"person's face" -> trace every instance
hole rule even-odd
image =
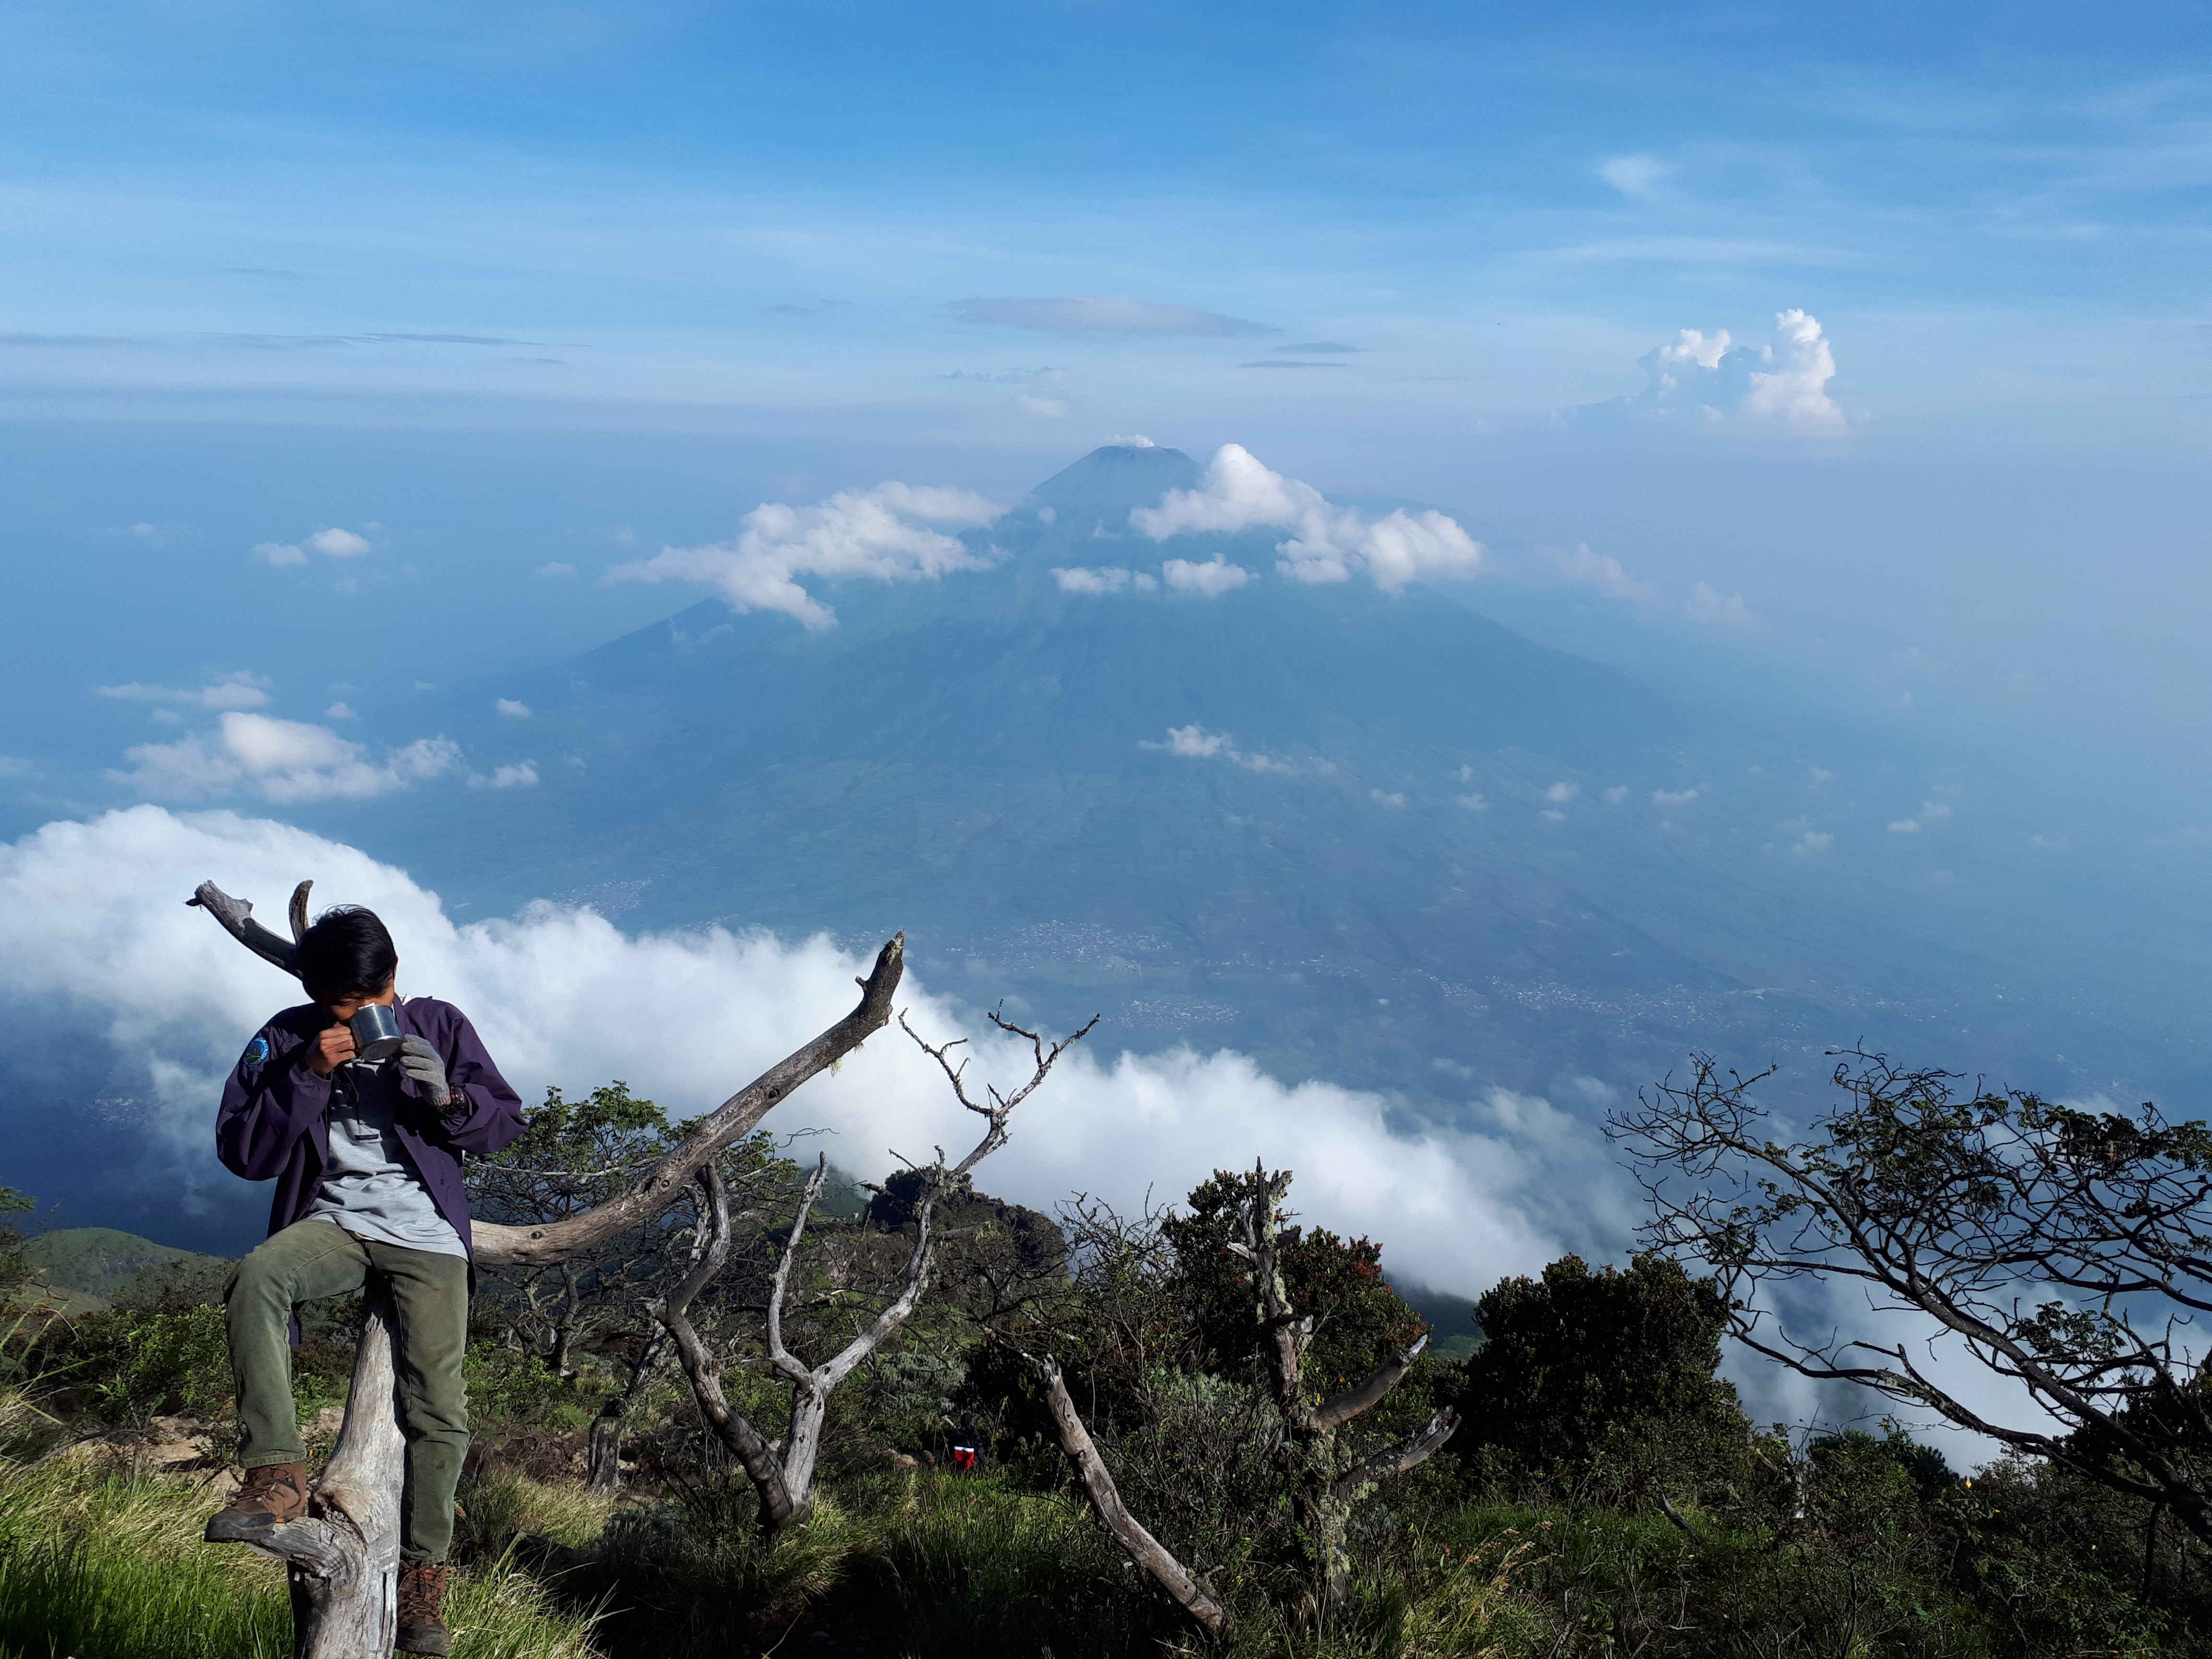
[[[395,1001],[396,972],[394,977],[379,992],[372,995],[356,996],[324,1005],[337,1021],[348,1022],[361,1007],[373,1004],[392,1005]]]

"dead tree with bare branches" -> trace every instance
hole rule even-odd
[[[793,1226],[774,1268],[765,1313],[768,1363],[791,1384],[790,1422],[781,1441],[772,1442],[729,1404],[721,1382],[721,1366],[688,1317],[692,1303],[720,1274],[730,1255],[729,1194],[713,1164],[700,1170],[702,1213],[708,1218],[711,1242],[693,1271],[653,1312],[670,1334],[709,1426],[743,1468],[758,1495],[763,1529],[773,1534],[805,1521],[813,1511],[815,1476],[830,1401],[836,1388],[907,1322],[926,1291],[940,1241],[934,1218],[939,1197],[965,1182],[975,1166],[1006,1144],[1011,1112],[1042,1084],[1061,1054],[1097,1025],[1097,1017],[1067,1038],[1052,1043],[993,1012],[989,1017],[999,1028],[1031,1043],[1032,1075],[1009,1095],[988,1086],[981,1103],[964,1088],[965,1059],[955,1066],[950,1053],[966,1039],[933,1046],[915,1031],[901,1012],[900,1027],[943,1068],[962,1106],[986,1120],[985,1133],[961,1161],[947,1168],[942,1147],[933,1164],[919,1167],[923,1177],[915,1213],[915,1239],[894,1298],[825,1362],[810,1366],[787,1346],[783,1328],[810,1215],[828,1177],[827,1155],[822,1157],[801,1194]]]
[[[315,1483],[306,1517],[272,1528],[258,1547],[287,1562],[291,1583],[296,1659],[380,1659],[391,1651],[395,1626],[404,1445],[397,1412],[389,1298],[373,1285],[368,1291],[346,1414],[333,1455]],[[717,1212],[718,1156],[752,1131],[767,1112],[806,1081],[848,1055],[889,1021],[904,965],[902,933],[883,945],[854,1010],[692,1124],[690,1133],[644,1169],[622,1193],[584,1212],[540,1225],[479,1224],[473,1229],[476,1261],[482,1266],[547,1265],[635,1230],[704,1182],[710,1218]],[[307,931],[310,881],[298,884],[289,907],[293,939],[287,940],[252,920],[251,902],[233,897],[210,881],[185,902],[205,908],[242,945],[285,972],[298,976],[298,941]],[[726,1255],[726,1195],[720,1200],[718,1233]]]

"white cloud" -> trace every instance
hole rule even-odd
[[[532,574],[540,578],[551,578],[569,576],[575,574],[575,566],[563,562],[552,562],[535,568]]]
[[[499,766],[483,782],[485,787],[501,789],[536,785],[540,780],[533,762],[526,761],[518,763]]]
[[[1791,847],[1791,853],[1803,856],[1809,856],[1826,851],[1832,846],[1834,840],[1832,833],[1808,830],[1798,842]]]
[[[1557,809],[1547,808],[1540,812],[1539,817],[1547,822],[1554,823],[1565,822],[1566,815]]]
[[[94,687],[96,695],[113,699],[182,705],[215,710],[258,708],[266,706],[270,700],[265,689],[273,682],[246,671],[238,671],[199,689],[185,689],[140,684]]]
[[[1150,750],[1163,750],[1177,757],[1202,759],[1222,758],[1246,769],[1260,773],[1291,774],[1295,769],[1291,764],[1263,753],[1247,752],[1237,748],[1228,732],[1208,732],[1196,723],[1184,726],[1170,728],[1165,743],[1140,739],[1139,747]]]
[[[218,732],[193,733],[173,744],[137,745],[125,751],[135,769],[109,774],[153,799],[195,800],[250,792],[279,805],[334,798],[361,799],[387,793],[447,771],[459,762],[459,746],[442,738],[422,739],[372,762],[363,746],[343,738],[325,727],[234,710],[222,715]]]
[[[396,935],[402,994],[437,994],[467,1011],[504,1073],[530,1102],[556,1084],[572,1094],[617,1077],[681,1120],[707,1108],[850,1010],[866,961],[819,938],[790,943],[763,932],[626,935],[592,910],[534,904],[515,919],[459,926],[402,871],[289,826],[217,811],[183,816],[144,806],[84,823],[56,823],[0,849],[0,1032],[39,1028],[157,1106],[146,1156],[179,1204],[202,1209],[210,1191],[243,1200],[246,1193],[213,1164],[206,1127],[210,1104],[246,1036],[299,990],[179,899],[208,878],[272,913],[298,879],[314,878],[317,902],[373,907]],[[1492,1090],[1472,1098],[1462,1128],[1397,1127],[1384,1098],[1324,1081],[1282,1082],[1236,1051],[1117,1052],[1108,1028],[1066,1056],[1038,1097],[1013,1116],[1011,1143],[978,1174],[988,1190],[1045,1208],[1079,1187],[1131,1209],[1257,1158],[1297,1172],[1294,1205],[1310,1223],[1383,1241],[1385,1265],[1413,1279],[1471,1295],[1578,1245],[1611,1249],[1633,1225],[1632,1196],[1597,1133],[1540,1098]],[[832,1160],[868,1179],[892,1167],[891,1148],[918,1158],[974,1139],[935,1066],[893,1028],[775,1109],[770,1131],[823,1127]],[[915,1027],[936,1038],[972,1037],[977,1077],[1003,1082],[1028,1069],[1018,1048],[910,970],[898,1000]]]
[[[1109,435],[1104,441],[1104,447],[1121,447],[1140,448],[1152,448],[1158,447],[1153,439],[1143,434]]]
[[[1610,804],[1618,804],[1627,799],[1632,792],[1627,785],[1610,787],[1604,793],[1604,799]]]
[[[1891,821],[1887,827],[1889,833],[1903,835],[1920,834],[1922,828],[1921,823],[1913,818],[1907,817],[1899,820]]]
[[[1187,726],[1170,728],[1166,744],[1145,744],[1150,747],[1164,747],[1171,753],[1177,756],[1204,758],[1216,756],[1231,743],[1228,733],[1206,733],[1201,726],[1194,724]]]
[[[1674,171],[1671,166],[1646,153],[1608,158],[1597,167],[1598,175],[1607,184],[1623,194],[1634,198],[1645,198],[1653,194],[1658,184]]]
[[[1575,410],[1583,421],[1627,420],[1718,425],[1727,423],[1827,436],[1849,435],[1849,422],[1826,388],[1836,372],[1832,349],[1818,321],[1800,308],[1777,313],[1772,342],[1759,346],[1735,343],[1728,331],[1680,330],[1675,341],[1656,348],[1638,361],[1648,382],[1642,392]]]
[[[1204,564],[1180,559],[1166,560],[1161,569],[1167,587],[1176,592],[1211,598],[1240,586],[1252,580],[1252,573],[1244,568],[1228,563],[1218,555]]]
[[[330,705],[324,712],[324,718],[332,720],[346,720],[356,718],[356,713],[346,703],[342,701]]]
[[[1557,804],[1565,804],[1575,799],[1581,793],[1579,785],[1569,781],[1562,781],[1553,785],[1545,793],[1545,799]]]
[[[1147,302],[1121,297],[1072,295],[1024,298],[973,298],[955,302],[951,308],[956,319],[969,325],[1008,327],[1062,335],[1103,334],[1134,336],[1221,337],[1278,332],[1269,325],[1179,305]]]
[[[735,540],[692,548],[664,547],[653,559],[617,566],[607,580],[693,581],[716,587],[737,611],[760,609],[791,615],[811,629],[835,626],[836,616],[798,583],[799,576],[863,577],[885,580],[935,578],[948,571],[982,568],[988,562],[937,526],[976,527],[989,524],[1003,509],[968,490],[886,483],[866,491],[846,490],[807,507],[766,502],[745,515]]]
[[[325,528],[306,538],[306,545],[331,558],[352,558],[365,556],[373,550],[370,543],[360,535],[340,528]]]
[[[1117,592],[1128,586],[1139,591],[1154,591],[1159,586],[1156,579],[1148,574],[1119,568],[1054,568],[1052,572],[1060,588],[1065,592],[1097,595]]]
[[[304,550],[297,544],[272,542],[263,542],[254,545],[251,550],[253,556],[274,567],[306,565],[309,561]]]
[[[1680,791],[1656,790],[1651,798],[1655,804],[1668,805],[1686,804],[1698,799],[1699,792],[1696,787]]]
[[[1459,795],[1458,803],[1468,811],[1480,811],[1487,810],[1489,803],[1485,796],[1479,793]]]
[[[1568,583],[1593,589],[1602,597],[1628,601],[1640,606],[1650,606],[1657,601],[1657,590],[1629,576],[1618,559],[1611,556],[1597,555],[1585,543],[1569,551],[1552,547],[1544,550],[1544,562]]]
[[[1407,804],[1407,796],[1401,792],[1385,792],[1378,788],[1370,790],[1370,799],[1389,808],[1403,808]]]
[[[1757,626],[1758,619],[1749,610],[1741,594],[1723,595],[1704,581],[1697,582],[1690,599],[1683,605],[1683,615],[1692,621],[1719,627],[1747,628]]]
[[[1039,397],[1023,391],[1016,395],[1016,405],[1024,413],[1042,418],[1059,418],[1066,415],[1069,406],[1066,399]]]
[[[1411,514],[1401,510],[1371,520],[1355,509],[1335,507],[1310,486],[1274,472],[1238,445],[1229,443],[1216,452],[1198,489],[1169,491],[1158,507],[1135,509],[1129,517],[1133,526],[1156,541],[1180,533],[1234,533],[1257,527],[1287,528],[1294,533],[1276,546],[1280,574],[1308,583],[1335,582],[1364,573],[1386,592],[1397,592],[1413,580],[1470,578],[1480,565],[1484,550],[1453,519],[1432,510]]]
[[[1924,821],[1945,820],[1953,815],[1953,808],[1948,804],[1932,801],[1923,801],[1917,815]]]
[[[501,698],[495,700],[495,709],[499,715],[506,718],[527,719],[532,717],[532,712],[528,705],[520,701]]]

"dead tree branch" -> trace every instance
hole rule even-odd
[[[1130,1513],[1066,1389],[1060,1368],[1052,1356],[1025,1356],[1041,1381],[1061,1448],[1079,1473],[1090,1500],[1109,1533],[1131,1559],[1210,1637],[1228,1635],[1233,1623],[1228,1608],[1196,1575],[1190,1572]]]

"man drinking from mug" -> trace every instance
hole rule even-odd
[[[398,999],[396,949],[380,919],[367,909],[343,906],[325,913],[299,942],[299,973],[313,1002],[278,1012],[250,1042],[224,1089],[216,1128],[217,1152],[227,1168],[248,1181],[276,1180],[267,1240],[244,1258],[226,1291],[228,1340],[236,1382],[244,1486],[206,1527],[209,1541],[251,1541],[307,1512],[307,1468],[291,1389],[290,1340],[299,1304],[358,1291],[374,1277],[392,1294],[397,1392],[406,1453],[397,1648],[402,1652],[446,1655],[451,1640],[442,1616],[455,1489],[469,1441],[462,1371],[473,1265],[460,1155],[495,1153],[523,1131],[520,1099],[493,1064],[470,1022],[456,1007],[428,998]],[[394,1054],[374,1059],[361,1054],[351,1021],[370,1004],[389,1008],[401,1039]]]

